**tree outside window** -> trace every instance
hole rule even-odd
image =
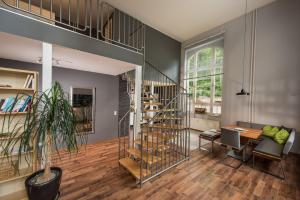
[[[211,45],[204,48],[200,48],[187,58],[186,76],[188,92],[191,94],[193,99],[195,108],[201,108],[206,110],[206,113],[217,115],[221,114],[222,90],[222,84],[223,62],[223,47],[216,45]]]

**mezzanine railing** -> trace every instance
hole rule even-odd
[[[145,36],[145,25],[140,21],[136,19],[105,2],[98,0],[22,0],[0,0],[1,7],[7,9],[40,19],[47,23],[67,29],[96,39],[101,40],[142,53],[144,49],[145,44],[144,40]]]

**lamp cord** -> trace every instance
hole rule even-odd
[[[248,4],[248,0],[246,0],[245,10],[245,14],[244,27],[244,43],[243,58],[243,76],[242,89],[244,88],[245,70],[245,62],[246,46],[246,39],[247,23],[247,12]]]

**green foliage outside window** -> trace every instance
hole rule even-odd
[[[202,49],[197,52],[189,58],[188,63],[188,78],[193,78],[200,77],[196,79],[190,79],[188,82],[188,89],[189,93],[193,94],[193,96],[197,98],[202,97],[211,97],[211,82],[212,80],[210,74],[221,74],[223,66],[223,48],[216,47],[214,50],[216,55],[213,55],[213,47],[207,47],[209,48]],[[215,81],[214,85],[215,89],[215,97],[221,97],[222,93],[222,75],[215,75]],[[215,62],[215,70],[216,71],[212,72],[212,66],[214,60]],[[196,85],[193,85],[195,81]],[[215,59],[212,58],[215,56]],[[197,60],[196,58],[197,55]]]

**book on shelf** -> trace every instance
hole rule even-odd
[[[1,109],[1,108],[5,101],[5,99],[0,99],[0,111]]]
[[[16,101],[18,102],[16,102],[14,107],[12,111],[14,112],[18,112],[23,106],[23,104],[24,104],[27,97],[21,97],[21,98]]]
[[[23,88],[26,88],[28,81],[31,75],[27,75],[27,77],[23,86]]]
[[[1,112],[11,112],[9,111],[16,112],[24,112],[26,111],[28,107],[31,102],[32,97],[27,95],[23,97],[22,97],[15,102],[15,98],[13,97],[9,97],[5,99],[3,104],[2,105],[0,109]],[[14,106],[13,108],[11,107]],[[1,101],[2,103],[2,100]]]
[[[23,86],[23,88],[32,88],[33,87],[33,83],[34,77],[33,75],[27,75],[27,77]]]
[[[7,98],[6,98],[4,103],[3,104],[1,108],[1,111],[6,112],[10,110],[11,109],[15,99],[14,97],[9,97]]]
[[[24,102],[22,106],[18,111],[19,112],[23,112],[27,111],[28,106],[32,103],[31,102],[32,97],[31,96],[27,96],[27,97]]]

